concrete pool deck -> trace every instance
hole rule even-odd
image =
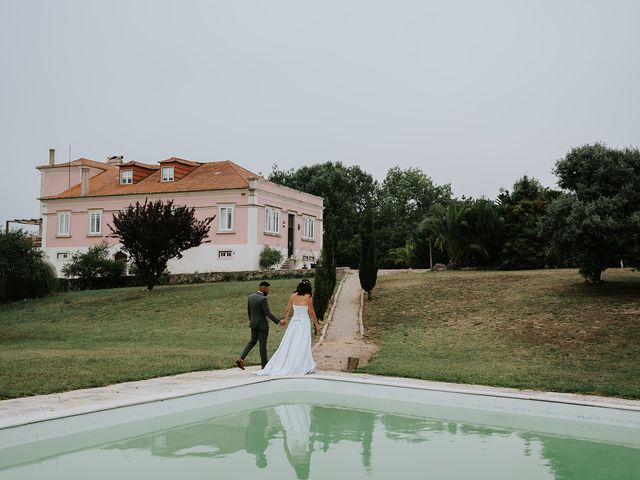
[[[258,377],[251,374],[259,367],[250,367],[245,371],[235,369],[194,372],[145,380],[126,382],[107,386],[0,401],[0,429],[42,421],[177,397],[272,381],[274,377]],[[640,400],[630,400],[618,398],[491,387],[486,386],[446,383],[396,377],[388,377],[354,373],[327,371],[321,371],[305,377],[286,377],[290,378],[307,378],[333,380],[365,384],[371,384],[447,392],[542,401],[616,409],[637,412],[640,416]]]

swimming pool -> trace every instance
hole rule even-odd
[[[0,429],[0,479],[149,478],[279,478],[471,478],[640,479],[640,412],[634,409],[601,407],[363,383],[306,377],[278,379],[194,395]]]

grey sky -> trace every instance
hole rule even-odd
[[[153,162],[173,156],[199,161],[229,159],[266,176],[274,163],[285,168],[330,160],[359,165],[381,180],[390,166],[420,167],[438,183],[451,183],[455,194],[492,197],[526,172],[553,187],[552,164],[571,147],[600,140],[614,147],[640,146],[640,28],[640,2],[632,1],[352,1],[50,1],[0,0],[0,137],[2,174],[0,178],[0,219],[38,216],[39,173],[33,168],[48,161],[48,148],[56,148],[58,162],[66,161],[69,143],[73,156],[103,160],[110,155],[124,155],[127,160]]]

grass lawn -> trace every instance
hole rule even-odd
[[[199,370],[230,368],[250,337],[246,306],[247,295],[257,290],[258,281],[156,287],[150,294],[139,287],[66,293],[42,299],[23,301],[0,307],[0,395],[2,399],[90,387]],[[290,294],[300,279],[271,280],[270,306],[276,317],[282,315]],[[268,348],[269,356],[274,352],[285,330],[271,323]],[[259,364],[259,350],[257,344],[247,358],[247,365]]]
[[[604,284],[597,286],[585,284],[575,270],[562,270],[507,272],[447,272],[405,273],[380,276],[372,300],[365,303],[365,324],[380,350],[363,371],[368,373],[464,383],[640,398],[640,273],[617,269],[606,271],[603,276]]]

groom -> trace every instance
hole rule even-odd
[[[244,370],[244,360],[253,347],[259,342],[262,369],[267,363],[267,341],[269,330],[268,318],[278,325],[286,325],[285,321],[279,319],[272,314],[268,305],[267,296],[269,292],[270,284],[263,280],[259,285],[259,291],[248,296],[248,313],[251,331],[251,340],[248,342],[240,356],[235,362],[238,367]]]

